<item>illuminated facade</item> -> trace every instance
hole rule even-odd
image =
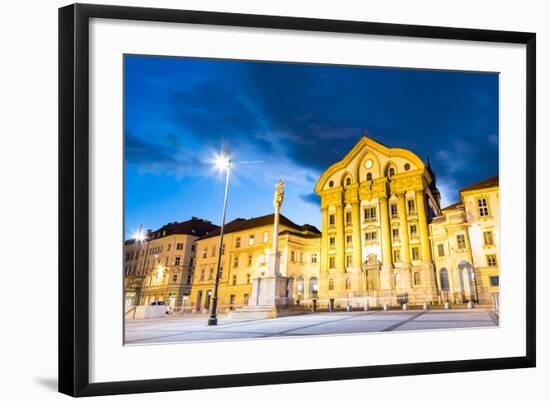
[[[433,219],[430,225],[430,236],[432,243],[438,288],[440,289],[440,302],[448,301],[454,303],[461,303],[471,301],[487,304],[494,304],[498,306],[499,281],[499,181],[497,176],[466,187],[460,190],[460,202],[449,206],[442,210],[442,215]]]
[[[431,303],[437,301],[437,290],[428,229],[429,219],[440,214],[439,196],[432,171],[416,154],[404,149],[387,147],[364,136],[343,159],[329,167],[318,180],[314,190],[321,198],[322,224],[322,241],[320,297],[331,302],[348,303],[352,306],[390,306],[405,302],[415,304]]]
[[[186,222],[176,222],[168,224],[155,231],[147,233],[147,238],[142,242],[132,240],[126,241],[124,248],[125,294],[125,305],[127,309],[137,305],[146,305],[156,301],[162,301],[173,310],[187,305],[192,283],[192,271],[196,250],[195,240],[218,227],[207,221],[194,217]]]
[[[267,258],[272,247],[274,214],[248,219],[236,219],[226,224],[224,230],[224,244],[222,250],[220,281],[218,295],[218,305],[221,311],[248,305],[251,300],[253,278],[265,276],[267,264]],[[288,298],[294,300],[315,299],[319,297],[320,235],[318,228],[308,225],[299,226],[280,214],[278,245],[280,254],[280,267],[281,275],[287,277]],[[219,228],[196,241],[197,254],[190,300],[191,307],[196,311],[206,312],[212,303],[220,242]]]

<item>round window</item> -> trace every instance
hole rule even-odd
[[[410,165],[409,163],[405,163],[404,168],[406,171],[410,170]]]

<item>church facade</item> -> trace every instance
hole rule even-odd
[[[405,149],[387,147],[364,136],[343,159],[329,167],[320,177],[314,189],[321,199],[322,225],[320,287],[320,298],[349,303],[353,306],[369,306],[396,305],[400,303],[419,304],[436,302],[438,298],[435,273],[429,236],[429,219],[440,214],[440,198],[431,169],[415,154]]]

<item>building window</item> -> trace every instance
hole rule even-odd
[[[263,233],[263,243],[267,243],[269,239],[269,234],[267,231]]]
[[[373,178],[372,173],[368,172],[370,173],[367,173],[366,178],[367,181],[372,181]]]
[[[334,186],[334,182],[332,181],[333,180],[329,181],[329,188],[332,188]]]
[[[416,239],[418,238],[417,225],[415,224],[411,224],[410,227],[410,235],[412,239]]]
[[[377,232],[375,231],[367,231],[369,232],[365,232],[365,241],[368,242],[372,242],[376,241],[377,237]]]
[[[393,250],[393,262],[395,263],[399,263],[401,262],[400,251],[401,250]]]
[[[397,272],[394,276],[394,284],[396,288],[399,287],[400,279],[400,274],[398,273]]]
[[[347,185],[351,185],[351,178],[347,177],[349,178],[346,178],[345,183]]]
[[[178,278],[177,274],[175,275],[173,275],[172,280],[173,282],[177,282],[177,278]]]
[[[191,248],[191,252],[195,252],[196,250],[196,245],[194,244],[192,244]],[[182,246],[180,247],[182,248],[176,248],[179,249],[183,249],[183,244],[177,244]]]
[[[377,221],[377,211],[375,206],[373,207],[368,207],[364,209],[364,222],[373,222]]]
[[[334,248],[335,246],[335,237],[329,237],[329,247]]]
[[[208,280],[213,280],[214,276],[214,270],[212,267],[209,271],[209,275]]]
[[[392,167],[393,168],[389,168],[388,171],[388,177],[391,177],[395,175],[395,169]]]
[[[497,266],[497,262],[496,255],[487,255],[487,265],[490,267],[495,267]]]
[[[212,257],[216,255],[216,247],[214,244],[211,249],[211,255]]]
[[[168,244],[167,252],[168,251],[172,250],[171,249],[171,244]]]
[[[204,281],[205,279],[205,271],[203,268],[201,271],[200,277],[200,281]]]
[[[187,276],[186,284],[189,285],[190,285],[192,280],[192,276],[190,275]]]
[[[334,214],[330,214],[329,217],[329,226],[331,226],[331,227],[335,225],[335,216]]]
[[[230,305],[234,305],[235,303],[235,294],[231,294],[230,297]]]
[[[440,244],[442,243],[438,244],[437,243],[438,256],[441,257],[445,256],[444,244]]]
[[[413,199],[409,199],[408,201],[407,199],[408,214],[411,215],[415,215],[416,213],[416,209],[415,202]]]
[[[484,243],[486,245],[494,245],[494,242],[493,235],[492,231],[486,231],[483,233]]]
[[[238,276],[234,275],[232,277],[232,285],[236,285],[237,283],[237,277]]]
[[[205,258],[207,257],[207,248],[205,247],[202,252],[202,257]]]
[[[243,303],[244,305],[248,305],[249,301],[249,294],[244,294],[243,299]]]
[[[420,260],[419,247],[415,247],[417,246],[411,248],[412,252],[411,253],[412,260],[416,261]]]
[[[346,267],[352,267],[353,264],[352,255],[346,255]]]
[[[312,253],[311,256],[311,263],[317,263],[317,253]]]
[[[398,218],[398,209],[397,204],[393,203],[390,205],[391,213],[391,217],[394,218]]]
[[[180,256],[176,256],[178,257],[175,257],[174,265],[177,266],[181,265],[180,264]]]
[[[252,263],[253,259],[252,255],[248,255],[248,267],[252,266]]]
[[[295,251],[292,250],[290,256],[290,258],[291,262],[295,262]]]
[[[241,244],[241,239],[240,237],[236,237],[235,242],[235,248],[240,248]]]
[[[457,245],[457,249],[466,249],[466,244],[465,235],[463,234],[458,234],[456,237]]]
[[[351,288],[351,280],[350,278],[346,278],[345,283],[345,288],[346,290],[350,290]]]
[[[331,269],[335,268],[335,258],[334,256],[330,256],[329,259],[329,268]]]
[[[249,235],[248,245],[251,246],[253,246],[255,242],[255,236],[256,235],[253,234]]]
[[[400,238],[399,233],[399,229],[397,228],[393,228],[392,231],[392,237],[394,242],[399,242]]]
[[[414,276],[414,285],[418,286],[419,285],[421,284],[421,279],[420,274],[419,272],[415,272],[413,278]]]
[[[247,274],[246,279],[246,283],[249,284],[250,284],[251,280],[251,274]]]
[[[329,279],[328,288],[330,291],[334,290],[334,281],[333,279]]]
[[[233,261],[233,267],[236,268],[237,268],[239,263],[238,259],[238,255],[237,257],[236,255]]]
[[[183,248],[183,243],[177,243],[176,246],[176,250],[182,250]]]
[[[489,212],[487,200],[486,198],[479,198],[478,200],[477,198],[478,212],[480,217],[488,216],[489,214]]]
[[[351,247],[352,245],[352,235],[346,235],[346,245],[347,247]]]
[[[499,286],[499,276],[490,276],[490,285],[493,286]]]
[[[352,223],[352,213],[348,211],[347,211],[345,215],[345,221],[346,225],[351,225]]]

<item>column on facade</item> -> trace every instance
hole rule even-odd
[[[413,280],[412,276],[410,254],[409,231],[406,210],[406,193],[404,192],[397,196],[397,203],[399,220],[401,248],[400,252],[401,262],[401,272],[400,285],[402,289],[410,293]],[[411,294],[409,294],[409,302],[413,301]]]
[[[353,257],[353,266],[361,272],[362,258],[361,231],[360,214],[360,206],[359,201],[352,202],[352,229]]]
[[[341,199],[336,206],[335,220],[336,230],[336,252],[337,250],[336,259],[336,267],[343,270],[345,267],[345,239],[343,207]]]
[[[379,198],[380,212],[381,239],[380,240],[382,251],[382,266],[380,276],[380,288],[383,290],[388,290],[393,288],[393,281],[392,277],[393,273],[393,268],[391,250],[391,237],[389,221],[388,204],[388,200],[386,195]]]
[[[328,208],[324,207],[322,210],[322,236],[321,253],[321,257],[320,264],[322,273],[328,272],[329,266],[328,258],[329,242],[329,236],[328,232],[329,228],[329,215]]]

